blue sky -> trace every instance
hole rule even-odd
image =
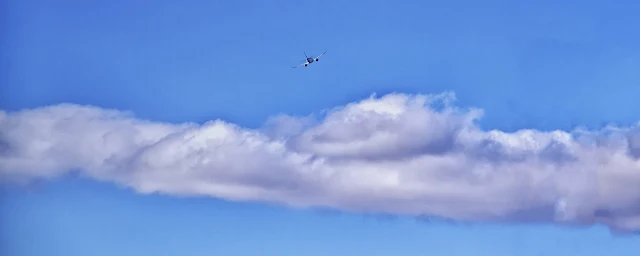
[[[568,131],[580,125],[596,130],[609,123],[628,128],[639,121],[640,39],[637,1],[616,1],[606,5],[599,1],[539,1],[534,4],[509,1],[322,1],[119,1],[95,2],[74,0],[52,1],[3,0],[3,11],[0,109],[9,113],[68,103],[128,111],[140,119],[177,124],[220,119],[247,129],[260,128],[276,114],[304,116],[365,99],[375,92],[379,96],[394,92],[410,95],[455,92],[457,108],[475,107],[484,111],[476,127],[510,133],[523,128],[543,132],[559,129]],[[25,170],[37,178],[78,169],[79,177],[64,174],[25,189],[5,184],[2,191],[0,244],[5,255],[176,255],[300,255],[393,255],[568,255],[631,255],[640,250],[640,238],[611,236],[606,225],[572,228],[547,223],[538,225],[460,225],[417,222],[410,217],[386,221],[355,214],[327,214],[254,202],[224,201],[204,194],[237,199],[245,195],[201,189],[196,181],[210,176],[172,176],[179,185],[158,185],[165,181],[132,167],[124,168],[148,180],[134,180],[127,175],[104,172],[90,163],[94,156],[62,147],[81,144],[51,138],[60,130],[14,129],[7,120],[0,131],[16,135],[2,143],[29,150],[37,138],[53,140],[54,153],[15,152],[47,162],[13,162],[8,153],[1,155],[0,173],[8,175]],[[379,157],[386,152],[358,151],[336,154],[330,146],[312,144],[314,132],[300,137],[295,152],[313,152],[328,157]],[[266,188],[294,181],[286,170],[243,177],[240,181]],[[353,196],[355,201],[326,200],[339,208],[346,204],[373,210],[411,211],[411,204],[399,206],[358,201],[360,193],[343,192]],[[318,54],[326,50],[325,57],[306,68],[291,69],[308,55]],[[93,125],[88,117],[75,130],[79,137],[108,125]],[[624,177],[637,180],[638,164],[610,167],[631,173]],[[611,211],[640,213],[639,207],[606,206]],[[449,211],[432,208],[434,212],[463,217],[472,210]],[[639,189],[618,192],[634,203]],[[277,202],[297,203],[306,198],[274,197]],[[33,120],[15,113],[15,124],[31,124]],[[173,150],[180,141],[166,141],[166,147]],[[104,152],[89,146],[86,151],[102,156]],[[119,153],[133,148],[113,144]],[[558,184],[558,191],[576,186]],[[140,194],[147,189],[163,195]],[[51,110],[50,117],[68,110]],[[449,125],[468,127],[453,120]],[[199,197],[179,196],[195,192]]]

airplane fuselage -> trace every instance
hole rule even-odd
[[[323,53],[319,55],[314,57],[309,57],[305,52],[305,57],[306,62],[302,63],[299,64],[299,65],[292,67],[294,68],[300,66],[302,66],[307,67],[309,64],[320,61],[319,60],[319,57],[323,55],[325,53]],[[325,52],[326,54],[326,51]]]

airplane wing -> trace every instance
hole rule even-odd
[[[293,68],[296,68],[302,66],[306,64],[307,64],[309,63],[305,61],[301,63],[296,66],[291,67]]]
[[[326,51],[321,54],[315,57],[315,58],[319,58],[320,57],[326,53],[328,52]]]

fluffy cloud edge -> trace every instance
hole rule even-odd
[[[480,129],[475,122],[484,115],[481,109],[462,109],[454,106],[455,94],[447,93],[431,95],[391,93],[379,97],[374,94],[367,98],[328,110],[320,116],[296,117],[282,114],[269,119],[263,128],[250,129],[220,120],[213,120],[202,124],[190,123],[174,124],[138,119],[131,112],[71,104],[62,104],[10,112],[0,111],[0,176],[3,180],[24,181],[36,178],[56,178],[75,169],[95,179],[113,182],[134,188],[138,192],[188,196],[203,195],[235,201],[261,201],[297,207],[321,207],[348,211],[417,216],[436,216],[447,219],[472,222],[531,222],[582,225],[602,224],[616,230],[640,231],[640,125],[625,127],[609,126],[599,130],[545,131],[526,129],[513,132]]]

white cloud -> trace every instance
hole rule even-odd
[[[206,195],[233,200],[266,201],[301,207],[313,206],[355,211],[434,216],[467,221],[495,221],[552,222],[582,225],[598,223],[620,230],[640,230],[640,127],[610,127],[597,131],[549,131],[523,130],[511,133],[494,130],[485,132],[473,123],[483,115],[481,110],[456,108],[450,104],[456,97],[452,94],[430,95],[389,94],[382,97],[372,97],[328,111],[323,118],[280,116],[270,119],[264,128],[256,130],[244,128],[218,120],[200,124],[168,124],[137,119],[129,113],[86,106],[66,104],[14,112],[0,112],[0,177],[4,180],[23,181],[35,178],[52,178],[76,169],[94,178],[126,185],[145,193],[156,192],[178,195]]]

